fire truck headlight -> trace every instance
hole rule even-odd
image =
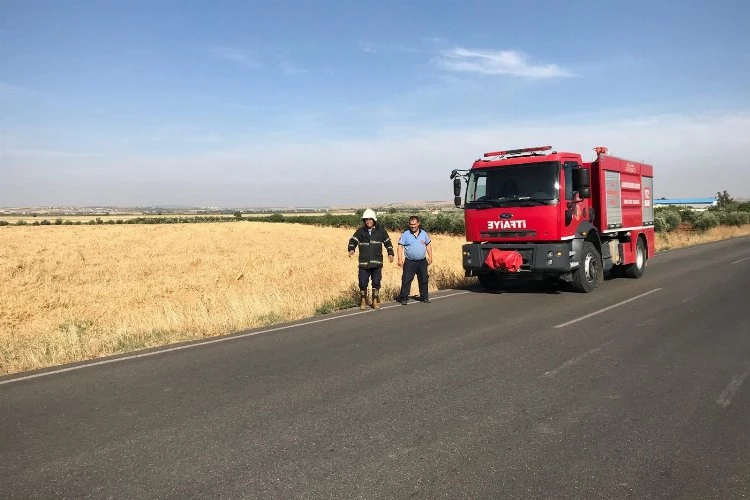
[[[548,251],[547,256],[548,258],[552,258],[554,254],[552,250]]]
[[[562,256],[562,252],[561,251],[557,251],[556,255],[559,257]]]
[[[546,264],[548,265],[552,265],[553,261],[552,259],[547,259]]]

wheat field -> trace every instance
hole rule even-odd
[[[354,229],[244,221],[233,223],[211,223],[197,224],[0,227],[0,343],[0,374],[7,374],[253,328],[298,319],[355,305],[356,296],[357,259],[348,257],[346,245]],[[433,235],[434,261],[430,269],[431,290],[466,286],[461,265],[462,237]],[[657,235],[657,251],[750,234],[750,224],[741,228],[718,227],[704,233],[670,233]],[[386,262],[383,273],[384,302],[400,289],[401,267]],[[411,293],[418,293],[415,279]],[[389,233],[394,242],[399,234]]]
[[[114,354],[190,339],[218,335],[305,317],[353,304],[357,275],[357,258],[348,258],[347,243],[354,229],[243,221],[235,223],[153,225],[0,227],[0,375]],[[434,261],[430,269],[432,290],[462,283],[461,238],[433,234]],[[386,263],[383,273],[383,301],[400,288],[401,269],[395,263]],[[398,240],[398,234],[390,233],[392,240]]]

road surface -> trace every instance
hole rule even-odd
[[[309,321],[141,356],[0,379],[0,498],[141,498],[380,498],[750,498],[750,238],[745,238],[657,255],[641,280],[607,280],[592,294],[526,287],[507,293],[443,291],[430,303],[388,304],[380,311],[350,311]]]

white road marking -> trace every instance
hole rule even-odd
[[[735,261],[730,264],[736,264],[744,261],[750,259],[750,256],[743,258]]]
[[[8,384],[16,382],[78,370],[90,367],[103,365],[152,356],[160,354],[205,346],[221,342],[239,339],[277,331],[305,326],[348,317],[366,312],[376,312],[373,310],[359,311],[338,316],[319,319],[297,324],[282,326],[259,331],[251,332],[212,339],[181,346],[169,347],[155,351],[147,352],[87,363],[75,366],[58,369],[46,372],[23,376],[6,380],[0,380],[0,385]],[[430,298],[435,300],[468,293],[468,291],[462,291]],[[399,304],[383,308],[404,307]]]
[[[729,384],[719,396],[716,401],[722,408],[725,408],[731,404],[731,400],[734,395],[747,377],[750,373],[750,368],[743,373],[743,374],[733,377]]]
[[[562,328],[589,318],[615,308],[621,306],[638,299],[649,295],[658,291],[662,290],[662,288],[658,288],[653,290],[652,290],[631,298],[604,308],[585,315],[575,319],[555,326],[554,328]]]
[[[613,342],[614,341],[610,340],[575,357],[565,362],[556,368],[550,371],[545,372],[545,377],[550,377],[555,375],[564,369],[578,363],[579,362],[595,353],[596,353]]]

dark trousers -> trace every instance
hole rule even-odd
[[[367,289],[370,278],[372,279],[372,288],[375,290],[379,290],[381,286],[382,272],[382,268],[378,267],[372,268],[360,268],[358,276],[359,286],[360,290],[365,290]]]
[[[422,299],[428,298],[428,265],[426,259],[416,260],[412,260],[406,259],[403,266],[402,283],[400,297],[402,299],[408,298],[412,282],[416,274],[417,275],[420,297]]]

